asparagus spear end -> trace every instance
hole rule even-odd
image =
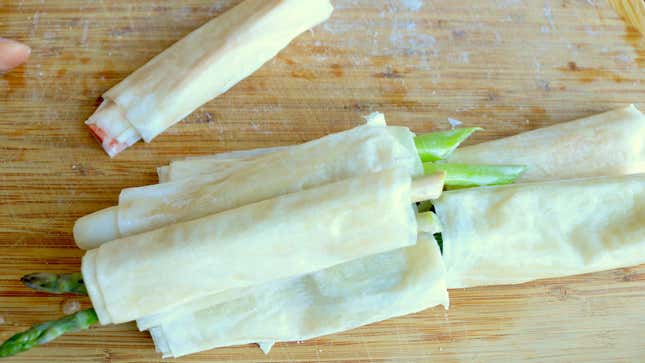
[[[37,345],[45,344],[66,333],[88,329],[92,325],[98,322],[98,318],[94,309],[86,309],[58,320],[38,324],[23,332],[14,335],[4,342],[0,347],[0,358],[12,356],[28,350]]]
[[[446,159],[451,154],[467,139],[475,132],[484,129],[477,127],[473,128],[462,128],[446,131],[436,132],[417,136],[414,140],[417,151],[422,161],[428,162]]]
[[[22,277],[21,282],[26,286],[32,289],[39,291],[56,294],[66,294],[66,293],[82,295],[88,295],[83,281],[83,277],[81,273],[62,274],[42,273],[34,273]]]
[[[512,184],[527,170],[527,166],[523,165],[472,165],[437,162],[435,163],[424,163],[424,169],[426,173],[433,173],[439,171],[444,171],[448,174],[445,181],[446,189],[453,189],[473,187]]]

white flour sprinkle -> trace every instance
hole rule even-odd
[[[86,48],[87,46],[87,42],[89,26],[89,22],[90,21],[86,20],[84,22],[81,40],[81,44],[83,48]]]
[[[405,8],[412,11],[419,11],[423,6],[423,1],[421,0],[402,0],[402,3]]]
[[[451,126],[452,129],[454,129],[463,124],[464,123],[456,119],[450,118],[448,118],[448,121]]]
[[[556,29],[553,18],[552,13],[551,5],[550,4],[550,0],[547,0],[547,1],[544,8],[544,15],[546,19],[547,19],[552,30],[554,30]]]

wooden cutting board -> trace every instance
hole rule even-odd
[[[331,20],[298,38],[291,46],[251,77],[223,96],[212,101],[149,145],[139,144],[114,160],[109,160],[81,123],[94,111],[101,94],[179,38],[240,0],[155,1],[151,0],[1,0],[0,5],[0,35],[24,41],[35,49],[28,64],[0,78],[0,340],[35,323],[62,316],[61,306],[73,299],[31,292],[19,284],[21,275],[36,271],[77,271],[83,253],[74,247],[71,232],[75,218],[116,203],[121,188],[155,183],[155,168],[175,158],[233,150],[300,143],[362,123],[361,116],[377,110],[384,112],[393,124],[406,125],[419,132],[449,128],[448,117],[487,128],[473,138],[472,143],[497,138],[634,103],[645,110],[645,42],[601,0],[492,0],[463,2],[431,0],[335,0],[336,11]],[[577,277],[548,280],[521,285],[451,291],[451,310],[437,308],[311,341],[280,344],[266,357],[253,346],[220,349],[177,360],[183,362],[592,362],[645,362],[645,265]],[[6,362],[160,362],[147,333],[139,333],[131,323],[72,334]]]

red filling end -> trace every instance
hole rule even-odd
[[[111,137],[101,128],[91,123],[88,127],[90,132],[99,143],[109,155],[113,156],[121,152],[131,146],[124,143],[119,142],[118,140]],[[109,140],[107,144],[105,140]]]
[[[92,125],[88,125],[88,129],[89,128],[91,133],[100,144],[103,144],[103,140],[108,136],[103,129],[99,128],[98,126],[94,125],[90,124]]]

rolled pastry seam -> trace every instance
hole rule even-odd
[[[220,347],[260,342],[284,342],[305,340],[340,332],[394,317],[415,313],[440,304],[447,308],[449,304],[448,293],[445,284],[445,271],[439,249],[431,234],[420,233],[416,245],[352,261],[307,275],[253,287],[238,298],[195,311],[173,315],[150,330],[157,349],[166,357],[178,357]]]
[[[268,281],[310,273],[358,258],[415,244],[417,233],[416,220],[412,202],[411,178],[406,170],[392,169],[387,171],[346,180],[248,205],[188,222],[175,224],[149,232],[130,236],[107,243],[87,254],[83,261],[83,274],[96,277],[89,280],[88,292],[102,324],[121,323],[168,311],[178,306],[204,296],[228,290],[261,284]],[[442,181],[435,189],[442,189]]]
[[[112,157],[141,139],[148,142],[207,102],[225,92],[257,70],[284,48],[298,35],[328,19],[334,9],[328,0],[246,0],[202,26],[154,58],[103,95],[104,102],[86,122],[89,128],[102,145],[105,151]]]
[[[506,138],[457,149],[453,155],[448,158],[446,162],[468,164],[505,164],[528,165],[527,172],[519,178],[518,183],[576,178],[645,173],[645,116],[632,104],[626,108],[615,110],[574,121],[531,131]]]
[[[199,175],[173,182],[123,190],[120,196],[118,208],[109,210],[104,213],[116,214],[117,223],[111,234],[92,235],[95,225],[104,221],[102,212],[78,220],[75,226],[75,241],[80,248],[87,249],[95,248],[111,239],[100,238],[106,236],[117,236],[122,237],[151,230],[175,223],[187,221],[281,195],[307,189],[358,175],[396,168],[402,168],[411,176],[423,175],[423,166],[416,152],[413,140],[414,134],[404,127],[377,126],[370,123],[347,131],[326,136],[317,140],[246,159],[237,166],[219,169],[208,175]]]
[[[645,173],[625,176],[603,177],[539,183],[520,184],[500,187],[487,187],[445,192],[434,204],[443,228],[443,255],[447,271],[447,287],[452,288],[521,283],[543,278],[582,274],[645,263]]]

